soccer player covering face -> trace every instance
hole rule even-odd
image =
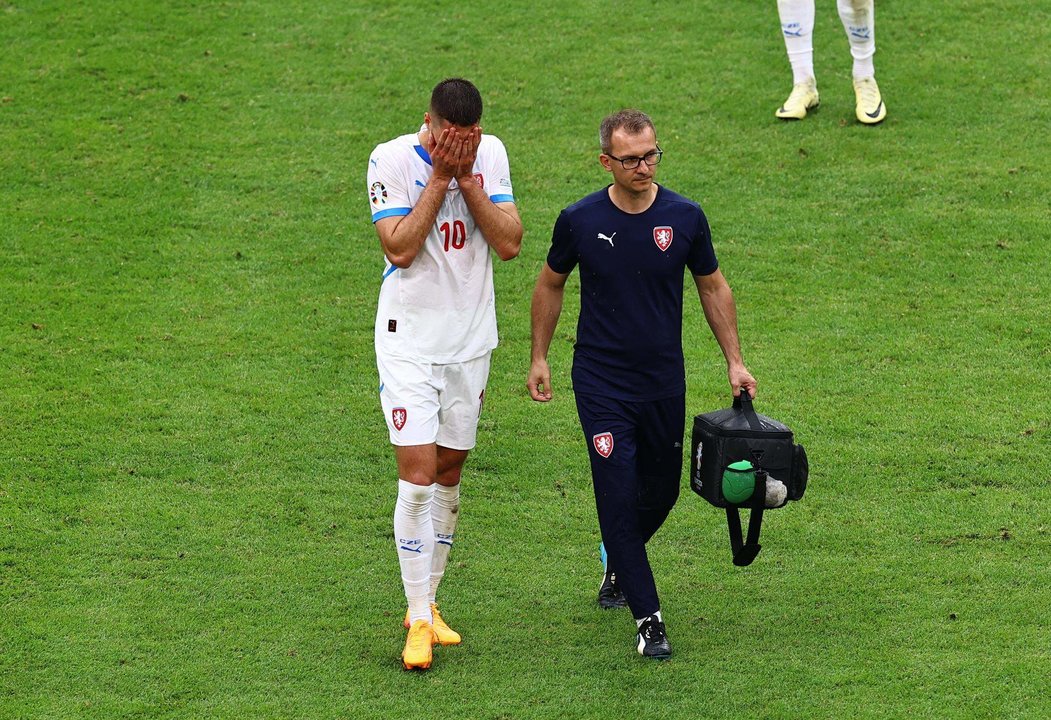
[[[532,360],[526,384],[533,400],[548,403],[554,394],[547,354],[562,308],[565,282],[574,268],[579,269],[581,298],[572,373],[577,408],[590,458],[600,530],[608,561],[598,600],[605,607],[627,604],[636,620],[636,648],[645,657],[668,658],[671,651],[645,546],[667,517],[679,494],[685,419],[685,372],[682,345],[683,274],[689,269],[698,290],[706,319],[725,356],[732,393],[755,394],[756,382],[742,362],[732,293],[718,266],[705,215],[696,203],[653,182],[662,155],[650,117],[636,110],[624,110],[605,118],[600,128],[601,166],[612,175],[612,184],[564,209],[555,223],[550,251],[537,279],[532,300]]]
[[[402,657],[406,669],[430,668],[433,644],[458,644],[462,638],[445,623],[436,606],[436,594],[454,539],[460,506],[459,483],[468,451],[474,447],[493,350],[497,342],[491,250],[503,261],[519,254],[523,230],[514,202],[507,157],[502,141],[481,131],[482,100],[478,91],[469,81],[451,78],[436,85],[421,130],[378,145],[370,157],[367,178],[372,217],[385,257],[375,328],[375,344],[380,384],[380,400],[400,474],[394,517],[394,536],[408,608],[404,620],[408,633]]]

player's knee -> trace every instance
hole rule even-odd
[[[406,481],[408,485],[405,489],[409,496],[408,499],[414,502],[421,502],[429,498],[431,493],[430,486],[434,484],[435,480],[433,476],[421,469],[422,470],[411,470],[405,473],[401,479]]]
[[[449,486],[457,485],[461,482],[462,466],[457,466],[441,469],[438,474],[438,480],[442,485]]]

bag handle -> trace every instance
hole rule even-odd
[[[742,386],[739,395],[733,399],[733,409],[740,411],[745,417],[750,429],[755,430],[761,430],[761,425],[753,406],[753,401],[747,389]]]

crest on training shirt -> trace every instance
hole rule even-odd
[[[385,205],[387,198],[387,191],[382,182],[376,181],[370,187],[370,197],[373,205]]]
[[[653,228],[653,237],[654,241],[660,250],[666,251],[673,241],[673,229],[669,226],[659,226]]]
[[[484,188],[484,177],[482,173],[474,173],[473,177],[480,187]]]
[[[393,424],[398,431],[401,431],[405,425],[407,420],[407,412],[405,408],[400,407],[392,409],[391,414]]]
[[[604,458],[608,458],[611,454],[613,450],[614,444],[613,435],[609,432],[606,432],[593,435],[593,443],[597,453]]]

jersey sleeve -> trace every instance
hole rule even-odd
[[[572,223],[564,209],[557,219],[553,229],[551,246],[547,258],[547,263],[552,270],[560,274],[569,274],[577,264],[579,259],[575,235],[572,228]]]
[[[491,135],[492,143],[491,152],[484,172],[488,174],[483,181],[484,188],[493,203],[514,202],[514,198],[507,154],[503,142]]]
[[[397,161],[397,155],[381,144],[375,149],[370,157],[367,172],[367,181],[371,215],[374,223],[382,218],[408,215],[412,209],[405,180],[405,176]]]
[[[697,222],[689,255],[687,259],[687,265],[695,276],[709,275],[715,272],[719,266],[713,247],[710,228],[703,211],[697,209]]]

